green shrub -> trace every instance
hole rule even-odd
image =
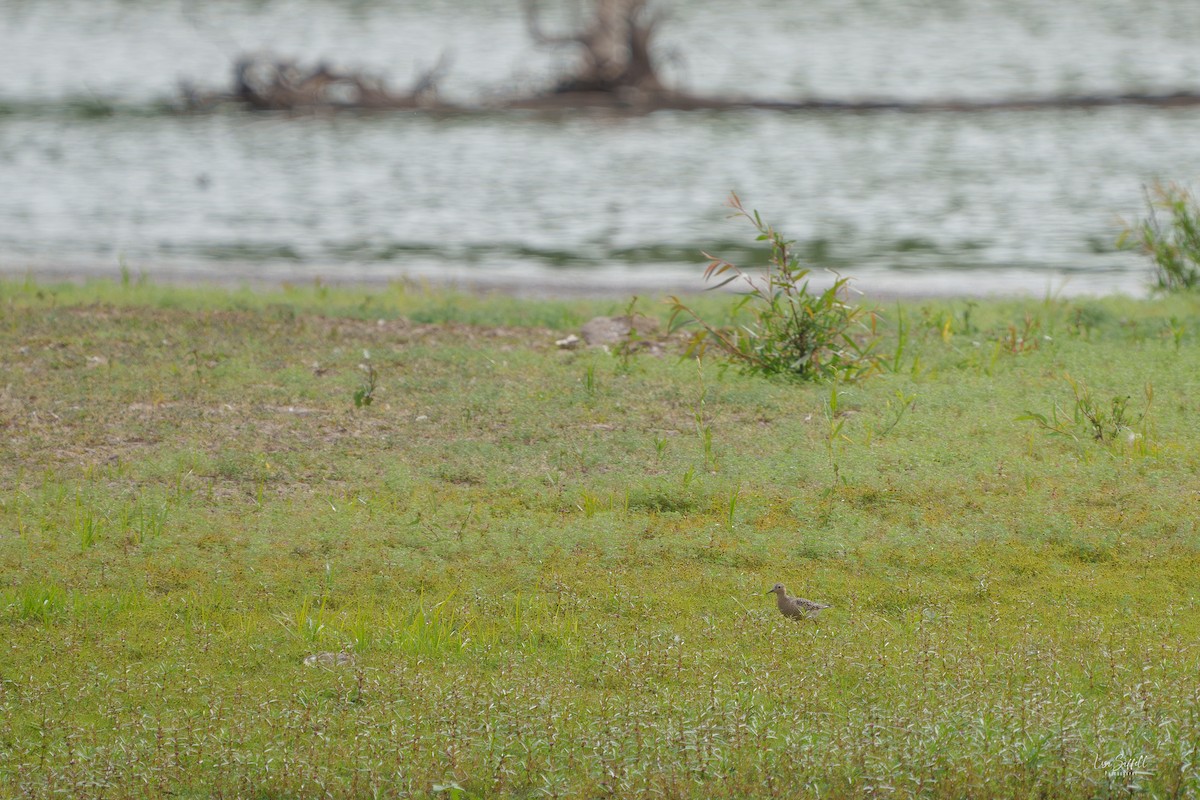
[[[1187,190],[1175,183],[1157,184],[1148,191],[1149,216],[1134,226],[1127,226],[1118,239],[1118,247],[1136,247],[1148,255],[1155,265],[1155,289],[1165,293],[1200,288],[1200,206]],[[1156,210],[1164,210],[1171,219],[1164,228]]]
[[[751,316],[748,322],[724,328],[710,323],[676,297],[672,297],[671,330],[693,322],[701,327],[690,339],[687,355],[702,355],[711,342],[747,373],[805,380],[855,380],[877,369],[880,361],[873,353],[878,338],[874,330],[874,314],[842,300],[849,280],[839,275],[829,288],[817,293],[809,289],[810,270],[802,267],[790,251],[791,243],[760,218],[758,211],[747,212],[736,194],[732,194],[728,203],[736,213],[750,221],[759,233],[757,240],[768,242],[772,251],[766,274],[752,275],[728,261],[705,254],[711,261],[705,272],[705,280],[722,279],[708,289],[718,289],[740,279],[749,288],[733,308],[733,318],[746,311]]]

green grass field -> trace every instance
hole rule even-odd
[[[907,301],[878,307],[885,370],[855,385],[797,384],[743,376],[712,357],[684,361],[674,340],[663,357],[554,346],[593,314],[620,313],[628,301],[526,301],[415,288],[232,290],[152,286],[129,281],[79,286],[0,282],[0,796],[91,797],[1193,797],[1200,791],[1200,298]],[[774,582],[833,607],[811,622],[783,619],[765,593]],[[306,655],[349,649],[347,666],[305,666]],[[700,308],[719,320],[729,301],[706,296]],[[637,308],[665,320],[667,305],[642,299]]]

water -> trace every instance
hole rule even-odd
[[[538,52],[528,41],[517,5],[481,2],[152,2],[148,0],[8,0],[0,14],[0,272],[115,274],[120,266],[155,277],[382,280],[426,276],[520,286],[698,288],[704,250],[753,261],[751,228],[729,219],[723,201],[731,189],[789,235],[812,265],[853,275],[864,290],[912,292],[1140,292],[1148,279],[1143,258],[1114,248],[1121,221],[1144,213],[1143,185],[1160,178],[1200,184],[1200,109],[1119,108],[1028,112],[881,114],[738,112],[664,113],[635,117],[588,114],[383,115],[293,118],[233,112],[184,117],[161,110],[181,79],[224,89],[236,54],[256,50],[368,69],[401,87],[448,50],[454,63],[443,88],[447,100],[471,104],[546,86],[570,55]],[[1200,89],[1200,5],[1191,0],[1134,2],[985,0],[756,2],[748,5],[693,0],[676,4],[661,41],[671,82],[699,93],[776,97],[942,99]]]

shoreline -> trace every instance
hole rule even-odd
[[[488,273],[478,268],[452,271],[410,270],[388,274],[342,268],[326,271],[311,268],[303,274],[266,273],[247,263],[221,272],[190,266],[154,272],[131,268],[98,270],[76,265],[30,265],[23,269],[0,265],[0,280],[84,283],[95,280],[147,282],[164,286],[246,288],[265,290],[312,284],[348,289],[378,289],[398,284],[477,294],[500,294],[519,299],[626,299],[632,296],[697,296],[713,291],[704,285],[702,267],[698,266],[693,277],[676,273],[640,273],[593,270],[535,274],[499,271]],[[1027,299],[1037,297],[1096,297],[1119,296],[1143,300],[1151,295],[1149,280],[1136,285],[1129,281],[1105,280],[1086,285],[1075,276],[1056,273],[1038,275],[1030,271],[1007,271],[1016,274],[982,275],[975,271],[952,273],[941,270],[935,282],[926,277],[870,271],[864,276],[849,275],[851,292],[860,299],[885,302],[964,298],[995,299]],[[813,289],[819,291],[831,285],[835,272],[814,268],[811,279]],[[736,283],[716,290],[734,295]]]

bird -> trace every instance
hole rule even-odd
[[[777,599],[777,606],[781,614],[791,619],[807,619],[815,617],[821,611],[831,606],[815,602],[802,598],[792,597],[787,594],[786,589],[782,583],[776,583],[767,593],[775,592]]]

